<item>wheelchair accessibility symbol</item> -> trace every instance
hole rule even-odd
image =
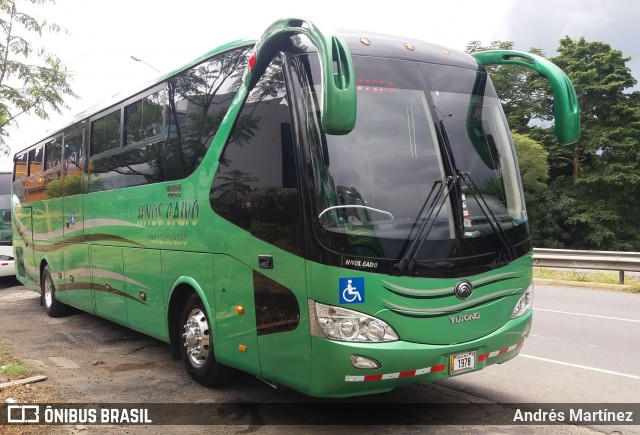
[[[347,304],[364,303],[364,298],[365,294],[364,287],[364,280],[363,276],[358,278],[339,278],[339,299],[341,304]]]

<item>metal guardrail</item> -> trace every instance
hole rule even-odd
[[[565,268],[609,270],[619,271],[619,284],[624,284],[624,275],[625,271],[633,271],[640,272],[640,252],[598,251],[572,250],[534,248],[534,253],[533,260],[534,266]]]

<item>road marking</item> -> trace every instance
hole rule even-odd
[[[629,374],[606,370],[592,367],[569,363],[561,361],[544,358],[534,356],[521,353],[519,356],[532,359],[573,367],[602,373],[625,377],[637,380],[640,380],[640,376],[633,375]]]
[[[589,347],[593,347],[595,348],[600,347],[595,345],[594,345],[571,340],[567,340],[558,338],[543,336],[542,335],[530,334],[531,337],[535,337],[554,341],[558,341],[565,342],[574,343],[582,345],[585,345]]]
[[[538,308],[534,308],[535,311],[542,311],[558,313],[574,315],[591,317],[612,320],[616,320],[636,323],[640,323],[640,320],[620,318],[614,317],[602,316],[589,314],[569,312],[563,311],[554,310]]]

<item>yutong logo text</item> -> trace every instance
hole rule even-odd
[[[480,313],[474,313],[470,314],[467,314],[455,316],[450,316],[449,318],[452,324],[455,323],[459,323],[473,320],[477,320],[480,319]]]

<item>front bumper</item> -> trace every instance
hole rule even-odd
[[[398,341],[387,343],[358,343],[335,341],[312,336],[312,368],[308,394],[319,397],[344,397],[385,392],[399,386],[413,383],[438,380],[450,377],[449,356],[468,351],[476,351],[476,368],[472,371],[479,371],[492,364],[505,362],[518,355],[529,332],[532,319],[532,310],[519,318],[511,320],[502,327],[490,334],[479,339],[464,343],[448,345],[430,345]],[[368,370],[353,368],[350,357],[355,354],[375,359],[381,364],[381,368]]]

